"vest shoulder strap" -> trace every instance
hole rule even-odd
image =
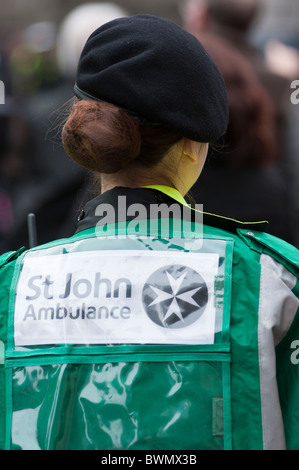
[[[285,241],[267,233],[256,231],[250,231],[242,229],[238,229],[238,234],[250,248],[256,251],[270,255],[277,261],[283,265],[296,276],[299,277],[299,250],[294,246]]]

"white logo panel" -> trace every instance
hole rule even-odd
[[[15,346],[62,344],[209,344],[214,342],[215,327],[214,284],[218,269],[219,256],[215,254],[148,251],[97,251],[95,252],[82,252],[51,256],[25,257],[17,287],[14,317],[14,336]]]

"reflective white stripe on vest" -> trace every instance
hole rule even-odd
[[[219,254],[211,253],[197,253],[150,251],[96,251],[71,253],[53,256],[25,257],[17,286],[14,316],[14,336],[15,346],[26,346],[56,344],[144,344],[148,343],[167,344],[210,344],[214,342],[215,326],[214,284],[218,271]]]
[[[280,264],[267,255],[262,254],[260,259],[261,265],[260,297],[259,314],[259,356],[261,397],[263,428],[263,436],[264,450],[285,450],[286,446],[284,432],[284,427],[280,408],[279,395],[276,378],[276,359],[275,348],[288,332],[294,319],[299,306],[297,297],[291,291],[295,286],[297,278],[288,271]]]

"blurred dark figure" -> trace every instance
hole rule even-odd
[[[126,15],[124,10],[110,2],[96,2],[81,5],[72,10],[65,18],[56,32],[52,24],[46,22],[34,24],[25,30],[23,37],[23,43],[18,45],[12,53],[11,60],[17,80],[18,96],[24,94],[22,102],[33,136],[33,146],[30,173],[30,177],[19,186],[21,196],[15,201],[14,209],[15,217],[13,229],[6,241],[5,250],[14,250],[24,245],[28,247],[27,213],[36,214],[37,236],[38,245],[54,239],[69,237],[75,232],[79,210],[91,196],[93,189],[88,173],[72,161],[66,154],[61,144],[60,133],[64,117],[68,115],[71,98],[72,100],[76,68],[82,48],[89,35],[100,25],[117,17]],[[26,77],[26,88],[22,89],[21,76]],[[23,59],[26,50],[26,60]],[[30,67],[24,67],[28,62]],[[37,75],[32,76],[35,70]]]
[[[251,32],[251,40],[261,51],[270,70],[286,79],[290,86],[294,81],[296,86],[299,75],[299,4],[298,0],[271,0],[266,2],[265,7],[257,22],[254,26]],[[298,102],[291,99],[289,108],[287,114],[285,138],[284,146],[285,150],[285,158],[288,164],[289,172],[289,183],[293,190],[293,197],[297,207],[297,214],[299,214],[299,112],[299,106]],[[295,90],[290,88],[290,96]],[[298,216],[298,227],[299,225],[299,215]]]
[[[272,101],[258,79],[254,70],[249,62],[234,48],[222,38],[207,34],[197,35],[222,72],[227,87],[230,110],[230,124],[226,135],[221,142],[217,143],[210,153],[205,169],[191,192],[196,202],[204,204],[204,211],[244,221],[269,220],[268,232],[298,246],[299,242],[299,236],[292,198],[289,192],[288,182],[280,162],[277,142],[275,114]]]
[[[259,16],[262,10],[263,2],[260,0],[185,0],[181,9],[182,19],[184,28],[196,36],[204,32],[208,32],[223,38],[239,51],[251,64],[272,99],[275,106],[276,131],[278,136],[278,143],[281,156],[284,157],[284,134],[286,127],[287,116],[290,106],[290,83],[287,79],[269,68],[262,53],[252,42],[250,38],[250,32],[252,26]]]
[[[195,35],[207,31],[214,33],[225,38],[230,41],[235,42],[236,46],[242,53],[255,59],[256,57],[256,50],[250,44],[247,37],[247,33],[260,10],[260,0],[186,0],[183,4],[181,10],[184,26],[188,31]]]
[[[14,209],[15,201],[20,197],[19,188],[27,178],[30,166],[30,160],[31,140],[30,131],[24,116],[17,111],[13,105],[7,103],[0,107],[0,252],[6,251],[8,245],[7,241],[14,229],[16,222],[16,215]]]

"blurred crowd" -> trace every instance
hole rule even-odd
[[[298,0],[177,0],[181,26],[199,38],[220,69],[227,86],[230,110],[230,122],[227,134],[211,146],[204,171],[189,195],[190,201],[203,204],[204,211],[244,221],[269,220],[269,232],[299,247],[299,107],[291,103],[291,83],[299,78],[299,17]],[[33,24],[21,31],[0,31],[0,79],[5,85],[5,104],[0,104],[0,253],[28,245],[27,214],[35,213],[37,226],[37,242],[41,244],[59,238],[71,236],[75,230],[79,211],[88,199],[94,196],[91,176],[68,158],[60,142],[61,129],[71,105],[76,67],[84,42],[95,28],[115,18],[132,14],[119,3],[98,2],[83,4],[69,12],[59,25],[46,21]]]

